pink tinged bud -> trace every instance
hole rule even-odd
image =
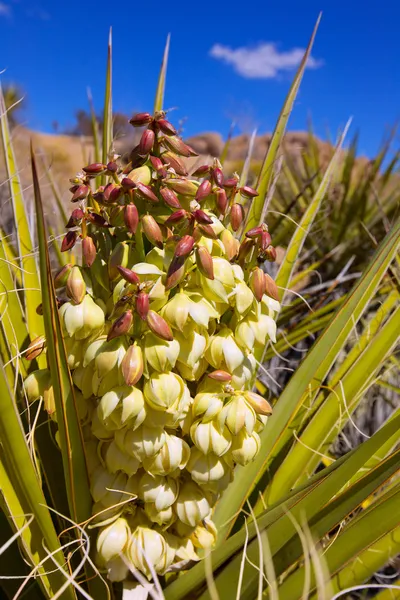
[[[140,280],[138,276],[135,272],[128,268],[126,268],[122,266],[117,266],[117,270],[118,270],[120,274],[128,283],[136,285],[140,283]]]
[[[123,313],[112,325],[107,337],[107,342],[119,336],[127,334],[132,325],[133,321],[133,315],[131,309]]]
[[[179,200],[174,191],[168,188],[165,187],[160,189],[160,193],[165,203],[172,208],[181,208],[181,204],[180,204]]]
[[[250,287],[253,292],[255,297],[258,302],[260,302],[264,293],[265,289],[265,283],[264,272],[260,268],[256,267],[253,271],[250,276]]]
[[[239,248],[239,251],[238,256],[239,262],[243,261],[248,256],[252,249],[254,245],[253,241],[250,239],[245,239],[241,244]]]
[[[163,248],[163,239],[162,232],[159,225],[151,215],[146,215],[142,217],[141,223],[143,231],[148,240],[154,245],[161,249]]]
[[[61,246],[61,252],[64,252],[69,250],[72,249],[75,244],[77,240],[78,235],[77,232],[73,231],[69,231],[63,239]]]
[[[45,337],[42,335],[35,338],[29,345],[25,353],[25,358],[29,361],[33,360],[42,353],[45,347],[46,343]]]
[[[65,264],[61,269],[57,271],[56,275],[54,277],[54,284],[55,288],[59,288],[65,286],[66,283],[70,272],[71,272],[73,265],[71,264]]]
[[[187,176],[188,174],[187,170],[182,160],[175,154],[169,151],[162,154],[161,158],[165,165],[169,165],[178,175],[183,176]]]
[[[247,401],[257,414],[267,416],[272,414],[272,409],[269,403],[261,396],[253,392],[247,391],[242,393]]]
[[[205,277],[211,280],[214,280],[214,272],[212,256],[206,248],[201,246],[196,249],[196,263],[199,270]]]
[[[216,205],[218,210],[220,214],[224,215],[226,211],[228,204],[228,199],[226,193],[227,192],[223,189],[221,188],[217,190],[215,194],[216,198]]]
[[[256,227],[255,227],[246,232],[246,237],[249,238],[256,238],[260,237],[264,230],[262,226],[258,226]]]
[[[153,130],[149,129],[148,129],[143,132],[139,144],[139,154],[144,156],[148,154],[149,154],[153,147],[155,139],[155,134]]]
[[[180,209],[171,214],[165,222],[165,225],[170,226],[168,225],[173,225],[181,221],[186,218],[187,214],[185,210],[184,209]]]
[[[191,252],[194,246],[195,241],[193,237],[189,235],[184,235],[179,241],[175,249],[174,256],[178,258],[179,257],[184,257],[188,256]]]
[[[176,135],[176,132],[177,133],[175,128],[168,120],[164,119],[160,119],[156,121],[156,122],[158,126],[163,133],[167,135]]]
[[[186,144],[187,148],[189,149],[190,155],[191,157],[195,157],[199,156],[199,152],[198,154],[190,145]]]
[[[132,126],[137,127],[141,127],[146,125],[150,123],[153,119],[152,115],[148,113],[136,113],[129,121],[129,122]]]
[[[190,180],[184,179],[175,178],[173,179],[169,179],[166,183],[167,187],[178,193],[187,196],[195,196],[198,188],[196,184]]]
[[[76,202],[84,199],[88,196],[89,192],[89,187],[85,185],[80,185],[76,187],[76,188],[71,199],[71,202]]]
[[[87,175],[92,176],[96,176],[103,173],[107,170],[107,165],[106,165],[102,163],[93,163],[85,167],[83,167],[83,170]]]
[[[239,189],[242,196],[249,198],[253,198],[259,195],[259,193],[254,189],[249,186],[244,186]]]
[[[136,187],[136,183],[131,179],[127,177],[126,177],[121,180],[121,185],[124,191],[128,191]]]
[[[143,374],[144,365],[143,360],[142,350],[139,346],[131,345],[128,349],[122,361],[121,365],[121,369],[122,373],[125,383],[129,386],[133,386],[139,381]]]
[[[134,204],[130,204],[125,207],[124,212],[124,222],[128,231],[133,234],[137,233],[136,232],[139,221],[139,214],[137,208]]]
[[[209,196],[211,194],[212,190],[212,186],[210,181],[208,180],[204,180],[200,185],[195,196],[195,198],[199,203],[202,199],[203,200]]]
[[[232,379],[232,375],[222,370],[216,370],[208,374],[208,377],[219,382],[227,383],[231,381]]]
[[[85,296],[86,292],[86,285],[83,278],[80,267],[74,266],[71,270],[68,277],[66,284],[66,292],[67,296],[71,299],[74,304],[80,304],[83,300]]]
[[[244,221],[244,210],[242,205],[236,203],[232,205],[231,209],[230,218],[230,222],[232,229],[236,232]]]
[[[82,239],[82,252],[83,262],[86,267],[91,267],[96,257],[97,252],[96,247],[92,238],[88,236]]]
[[[118,168],[118,164],[114,161],[109,161],[111,162],[107,163],[107,171],[112,174],[117,172]]]
[[[96,213],[92,212],[88,212],[87,214],[87,218],[90,222],[98,227],[105,227],[105,228],[109,227],[109,224],[104,217]]]
[[[80,209],[76,209],[72,211],[72,212],[69,220],[65,227],[69,228],[77,226],[84,216],[84,212]]]
[[[150,161],[154,169],[157,173],[159,177],[165,178],[167,176],[167,172],[160,158],[154,156],[150,156]]]
[[[176,255],[171,262],[168,270],[167,275],[165,286],[165,291],[172,289],[182,280],[185,274],[185,256],[176,257]]]
[[[167,322],[159,315],[153,310],[149,310],[147,317],[147,324],[152,332],[158,337],[167,341],[173,341],[173,336],[172,331]]]
[[[227,178],[229,179],[225,179],[223,185],[225,188],[232,189],[236,187],[238,183],[238,179],[234,178]]]
[[[159,199],[154,193],[150,187],[141,183],[140,184],[138,181],[136,190],[138,191],[143,198],[153,203],[159,203]]]
[[[216,234],[211,226],[212,225],[198,225],[197,229],[201,232],[201,235],[206,237],[210,239],[217,239],[218,236]]]
[[[265,251],[265,255],[266,259],[270,262],[274,262],[276,260],[277,256],[276,249],[271,245],[267,247]]]
[[[239,248],[239,242],[232,234],[229,230],[225,229],[221,234],[220,238],[225,250],[228,261],[231,261],[237,256]]]
[[[192,175],[194,177],[203,177],[209,173],[211,167],[208,165],[202,165],[195,170]]]
[[[269,245],[270,247],[271,241],[271,237],[268,231],[264,230],[263,230],[262,234],[261,232],[260,243],[261,248],[264,252],[266,250]]]
[[[137,295],[136,302],[136,311],[141,319],[144,321],[146,320],[149,310],[149,295],[145,292],[141,292]]]
[[[215,182],[217,186],[222,187],[224,183],[224,176],[221,168],[217,167],[212,169],[212,175]]]
[[[196,210],[192,213],[194,217],[197,222],[203,225],[212,224],[213,220],[203,211],[199,209],[197,210]]]
[[[265,294],[269,297],[275,300],[280,301],[278,288],[275,282],[269,274],[264,273],[265,281]]]
[[[165,146],[180,156],[188,157],[192,156],[189,148],[180,138],[176,136],[171,137],[165,137],[162,142]]]

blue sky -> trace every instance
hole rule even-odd
[[[400,118],[400,34],[400,3],[396,0],[369,1],[351,0],[289,0],[285,2],[250,0],[239,2],[221,0],[217,3],[180,2],[116,2],[100,0],[0,0],[0,70],[7,69],[1,80],[19,82],[26,92],[28,104],[23,116],[28,127],[51,132],[52,121],[58,121],[62,127],[74,124],[74,110],[87,106],[86,89],[90,85],[98,110],[102,102],[108,28],[113,27],[114,65],[114,109],[129,113],[135,110],[151,110],[158,71],[167,33],[172,35],[165,106],[178,108],[170,118],[175,121],[185,117],[185,135],[214,130],[226,135],[232,118],[238,122],[238,131],[249,131],[256,125],[261,132],[272,130],[299,59],[299,48],[304,50],[320,9],[323,16],[312,55],[290,123],[290,130],[306,129],[308,115],[312,117],[316,132],[323,137],[328,127],[334,136],[350,115],[354,117],[352,131],[361,130],[360,151],[371,156],[377,149],[385,129]]]

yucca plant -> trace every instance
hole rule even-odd
[[[400,551],[397,505],[399,498],[399,410],[369,439],[338,460],[326,455],[330,446],[388,360],[394,361],[400,323],[397,262],[400,222],[392,225],[364,270],[278,398],[266,399],[253,391],[258,368],[262,363],[267,339],[274,340],[280,305],[292,283],[301,251],[336,172],[343,136],[289,243],[275,282],[267,271],[276,254],[265,220],[278,180],[277,158],[286,126],[312,45],[315,30],[281,113],[255,189],[248,187],[249,159],[240,177],[223,171],[218,160],[188,167],[194,151],[180,138],[162,110],[168,46],[163,60],[153,113],[134,115],[131,125],[145,128],[126,165],[112,150],[111,43],[109,49],[102,149],[95,147],[95,160],[72,179],[72,200],[75,204],[60,248],[63,254],[81,246],[81,262],[66,261],[53,278],[34,152],[32,156],[40,280],[3,106],[2,134],[14,213],[15,236],[2,235],[0,274],[4,289],[0,330],[2,408],[0,413],[3,570],[5,592],[11,597],[117,597],[148,593],[155,598],[332,598],[339,590],[360,584]],[[359,341],[351,335],[378,293],[382,304],[363,326]]]

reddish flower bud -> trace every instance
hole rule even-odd
[[[75,244],[77,240],[78,235],[76,231],[69,231],[65,236],[63,239],[61,246],[61,252],[64,252],[70,250]]]
[[[266,248],[265,252],[265,256],[266,258],[269,262],[273,262],[276,260],[277,256],[276,249],[271,245],[270,245]]]
[[[136,232],[139,221],[139,214],[137,208],[134,204],[130,204],[125,207],[124,212],[124,222],[128,231],[133,234],[137,233]]]
[[[278,288],[275,282],[269,274],[264,273],[265,281],[265,288],[264,293],[271,298],[275,299],[279,302],[280,301]]]
[[[211,194],[212,190],[212,186],[210,181],[208,180],[204,180],[200,185],[196,193],[195,198],[198,202],[206,198]]]
[[[153,130],[149,129],[148,129],[143,132],[139,144],[139,154],[144,156],[145,155],[149,154],[153,147],[155,139],[155,134]]]
[[[185,274],[185,257],[181,256],[177,257],[175,255],[170,264],[167,274],[165,286],[165,291],[172,289],[182,280]]]
[[[150,187],[139,182],[136,185],[136,191],[140,193],[141,196],[147,200],[153,203],[158,203],[159,199],[154,193]]]
[[[62,267],[62,268],[58,270],[54,277],[54,284],[55,288],[59,288],[65,286],[66,283],[70,272],[71,272],[73,265],[71,264],[67,264]]]
[[[181,204],[180,204],[179,200],[174,191],[166,187],[164,187],[160,189],[160,193],[165,203],[172,208],[181,208]]]
[[[216,167],[211,170],[213,178],[217,186],[222,187],[224,184],[224,176],[221,168],[217,167]]]
[[[272,414],[272,409],[270,405],[265,398],[256,393],[249,391],[244,392],[244,396],[246,400],[255,411],[256,413],[261,415],[268,416]]]
[[[230,217],[230,222],[232,229],[236,232],[239,228],[243,222],[244,218],[244,211],[243,206],[237,203],[234,203],[231,208]]]
[[[173,178],[166,181],[166,185],[171,189],[177,193],[187,196],[192,196],[194,197],[198,189],[197,185],[193,182],[189,180],[185,179]]]
[[[127,310],[113,323],[110,329],[107,338],[107,342],[119,336],[127,334],[133,323],[133,315],[131,310]]]
[[[246,232],[246,237],[249,238],[255,238],[260,237],[263,231],[263,227],[262,226],[258,226],[251,229]]]
[[[88,267],[91,267],[96,257],[97,252],[96,247],[92,238],[88,236],[82,239],[82,252],[83,264]]]
[[[158,224],[155,220],[151,215],[144,215],[141,220],[142,228],[145,235],[150,242],[161,249],[163,248],[163,238],[161,230]]]
[[[65,227],[69,228],[77,226],[82,219],[85,215],[85,213],[80,209],[76,209],[72,211],[72,212],[69,220]]]
[[[199,156],[199,152],[198,154],[189,144],[186,144],[186,146],[188,149],[190,153],[191,158],[192,157],[196,157]]]
[[[163,119],[158,119],[156,122],[158,126],[163,133],[167,135],[176,135],[176,130],[174,126],[168,121],[166,119],[162,118]]]
[[[105,227],[105,228],[109,227],[109,223],[106,221],[104,217],[98,214],[91,211],[90,210],[87,214],[87,218],[90,222],[98,227]]]
[[[256,267],[251,274],[249,280],[250,287],[253,292],[255,297],[258,302],[260,302],[264,293],[265,289],[265,283],[264,272],[260,268]]]
[[[121,365],[121,369],[122,373],[125,383],[129,386],[133,386],[139,381],[143,374],[144,365],[142,352],[140,347],[135,345],[131,345],[128,349],[122,361]]]
[[[153,119],[152,115],[148,113],[136,113],[129,121],[129,122],[132,126],[137,127],[141,127],[150,123]]]
[[[197,222],[203,225],[208,225],[213,223],[212,219],[203,210],[199,209],[197,210],[196,210],[192,213],[194,217]]]
[[[152,332],[157,336],[167,341],[173,341],[173,336],[171,328],[165,320],[153,310],[149,310],[147,317],[147,324]]]
[[[266,250],[269,245],[270,247],[271,241],[271,237],[268,231],[264,230],[263,231],[260,238],[260,245],[262,250]]]
[[[224,215],[226,211],[228,204],[228,199],[226,193],[226,191],[222,188],[218,188],[215,194],[216,198],[216,205],[218,210],[220,214]]]
[[[209,165],[202,165],[195,170],[192,175],[194,177],[203,177],[207,174],[208,174],[211,168]]]
[[[131,179],[127,177],[126,177],[121,180],[121,185],[124,191],[127,191],[132,189],[136,187],[136,183]]]
[[[80,185],[75,188],[72,198],[71,197],[71,202],[76,202],[84,199],[88,196],[89,192],[89,187],[85,185]]]
[[[216,370],[206,375],[210,378],[219,382],[226,383],[230,382],[232,379],[232,375],[222,370]]]
[[[166,177],[167,173],[162,162],[160,158],[154,156],[150,156],[150,161],[153,167],[157,172],[157,174],[161,177]]]
[[[126,281],[131,284],[139,284],[140,280],[138,276],[135,272],[128,268],[121,266],[117,266],[117,269],[122,277]]]
[[[96,176],[103,173],[107,170],[107,165],[106,165],[102,163],[93,163],[85,167],[83,167],[83,170],[87,175],[92,176]]]
[[[188,256],[191,252],[194,246],[195,241],[193,237],[189,235],[184,235],[179,241],[175,249],[174,256],[177,257],[184,257]]]
[[[71,299],[74,304],[80,304],[83,300],[85,296],[86,292],[86,285],[83,277],[81,268],[77,266],[73,266],[69,274],[66,284],[66,292],[67,296]]]
[[[244,196],[248,198],[253,198],[259,195],[259,193],[254,189],[249,186],[244,186],[239,189],[242,196]]]
[[[218,236],[216,234],[213,229],[211,225],[202,225],[198,224],[197,228],[201,233],[204,236],[211,239],[217,239]]]
[[[37,337],[31,342],[26,350],[25,354],[25,358],[29,361],[33,360],[42,353],[46,345],[46,338],[42,335]]]
[[[238,179],[236,178],[229,178],[224,180],[223,185],[226,188],[230,188],[228,189],[234,188],[236,187],[238,183]]]
[[[165,226],[173,225],[181,221],[186,218],[187,213],[184,209],[180,209],[171,214],[165,222]]]
[[[201,246],[196,249],[196,261],[197,267],[202,274],[207,278],[214,281],[214,273],[212,256],[205,247]]]
[[[149,297],[147,293],[142,291],[137,295],[136,300],[136,311],[141,319],[145,321],[146,320],[149,309]]]
[[[165,146],[177,154],[181,156],[188,157],[191,155],[190,150],[186,144],[185,144],[181,138],[175,136],[167,137],[163,138],[162,142],[164,146]]]
[[[254,246],[253,240],[249,239],[245,239],[240,245],[238,255],[238,259],[239,263],[243,262],[250,253],[252,250]]]
[[[118,164],[114,161],[109,161],[111,162],[107,163],[107,171],[112,174],[116,173],[118,169]]]
[[[187,170],[182,160],[175,154],[169,151],[166,152],[161,155],[161,160],[175,171],[175,173],[181,176],[187,176],[188,174]]]

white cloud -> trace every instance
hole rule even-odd
[[[0,2],[0,17],[10,17],[11,15],[11,7],[8,5],[2,2]]]
[[[298,48],[294,48],[288,51],[279,51],[274,43],[262,43],[255,47],[243,47],[235,49],[219,44],[215,44],[210,51],[211,56],[233,66],[234,70],[245,78],[262,79],[275,78],[279,76],[280,72],[292,70],[297,67],[300,63],[306,49]],[[322,61],[316,59],[310,56],[307,65],[308,68],[317,68],[322,65]]]

